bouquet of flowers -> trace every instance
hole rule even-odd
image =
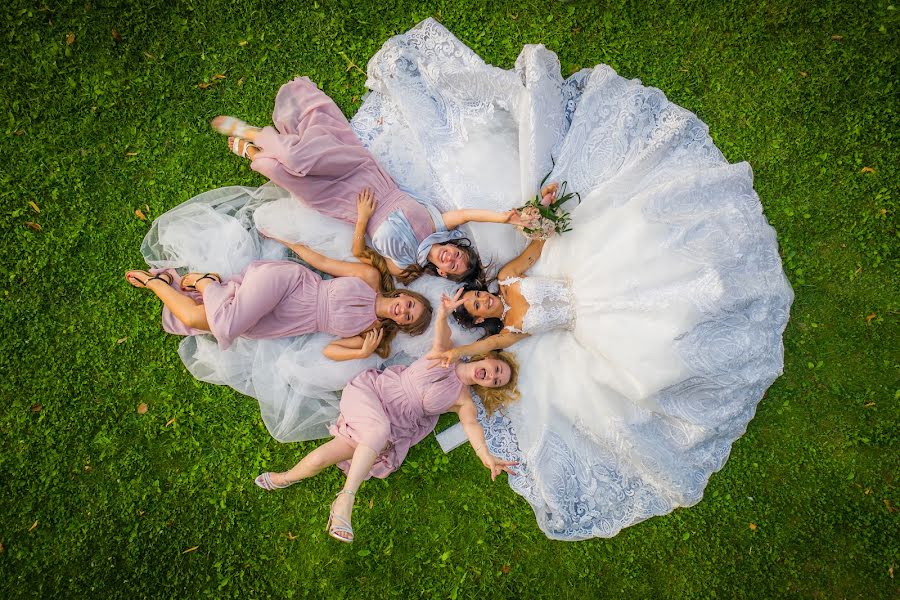
[[[516,209],[516,213],[524,224],[517,227],[528,239],[546,240],[556,234],[561,234],[570,230],[570,216],[568,212],[562,209],[562,205],[576,196],[580,203],[580,195],[576,192],[566,192],[567,182],[563,181],[561,185],[554,182],[548,185],[543,185],[549,175],[541,183],[541,192],[521,207]]]

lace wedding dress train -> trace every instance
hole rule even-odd
[[[729,164],[711,141],[706,125],[690,112],[669,102],[661,91],[621,77],[605,64],[561,78],[557,57],[542,46],[525,46],[512,71],[489,66],[437,22],[429,20],[388,41],[369,63],[367,86],[373,91],[352,121],[358,135],[401,185],[446,210],[453,207],[512,208],[536,192],[543,177],[566,182],[583,200],[572,212],[572,231],[548,241],[541,257],[520,285],[532,308],[525,322],[536,334],[510,348],[519,356],[521,401],[501,414],[482,418],[491,452],[521,464],[509,484],[532,505],[540,528],[551,538],[569,540],[612,536],[628,525],[699,501],[709,477],[725,463],[732,443],[745,431],[765,390],[780,374],[784,360],[781,340],[793,295],[782,269],[774,231],[764,218],[748,164]],[[500,265],[515,256],[525,244],[513,231],[473,230],[479,249]]]

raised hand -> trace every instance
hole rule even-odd
[[[427,354],[425,358],[434,361],[428,368],[433,368],[439,366],[446,368],[459,361],[461,356],[457,348],[444,351],[433,351]]]
[[[373,193],[370,188],[365,188],[358,194],[357,201],[358,218],[364,219],[368,220],[375,211],[377,204]]]
[[[369,331],[365,333],[361,350],[363,357],[368,357],[377,349],[383,338],[384,334],[384,329],[378,328]]]
[[[541,193],[542,199],[546,199],[549,195],[550,201],[546,204],[552,203],[556,198],[559,188],[559,184],[556,182],[552,182],[543,187]]]
[[[441,305],[441,309],[447,314],[451,313],[460,306],[463,305],[464,301],[462,297],[464,293],[464,288],[459,288],[452,299],[445,294],[442,294]]]

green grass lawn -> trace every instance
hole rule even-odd
[[[900,412],[898,408],[898,258],[900,11],[888,1],[801,0],[638,2],[523,0],[504,5],[473,0],[242,1],[12,0],[0,7],[0,97],[4,111],[0,141],[0,590],[1,597],[419,597],[453,598],[738,597],[896,598],[900,592]],[[492,483],[470,450],[443,455],[432,437],[413,449],[405,466],[388,480],[364,483],[354,516],[358,542],[342,545],[324,535],[328,504],[343,480],[336,468],[281,493],[266,494],[252,484],[257,472],[290,466],[316,443],[280,445],[267,435],[254,400],[191,378],[176,353],[178,338],[161,333],[159,302],[125,284],[123,271],[143,265],[138,247],[151,219],[202,191],[226,185],[263,183],[206,124],[222,112],[266,124],[278,86],[297,74],[309,74],[350,116],[361,103],[366,62],[384,40],[433,15],[490,63],[510,68],[524,43],[543,43],[559,54],[564,74],[602,62],[661,90],[704,120],[729,161],[750,161],[767,216],[778,232],[784,264],[797,296],[785,337],[786,371],[761,402],[755,418],[698,505],[628,528],[613,539],[571,543],[551,542],[538,530],[529,506],[502,482]]]

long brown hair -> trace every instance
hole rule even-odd
[[[490,388],[477,385],[472,386],[480,398],[488,414],[492,414],[497,410],[505,407],[518,400],[521,395],[517,388],[519,366],[517,360],[511,353],[502,351],[491,351],[481,355],[475,355],[470,358],[470,363],[489,358],[501,360],[510,367],[510,379],[504,386]]]
[[[420,335],[426,331],[432,319],[433,310],[429,300],[420,294],[409,290],[397,290],[384,258],[371,248],[366,247],[359,257],[368,262],[379,271],[381,291],[380,295],[387,298],[394,298],[404,295],[408,296],[420,302],[423,306],[423,311],[419,318],[411,323],[399,324],[390,319],[381,319],[375,327],[383,330],[384,334],[381,342],[375,351],[380,357],[385,359],[389,356],[391,343],[399,330],[412,336]]]

